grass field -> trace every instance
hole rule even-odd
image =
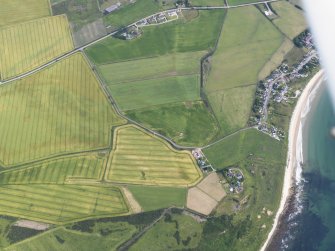
[[[150,211],[158,209],[166,208],[172,206],[183,207],[185,204],[187,190],[184,188],[166,187],[144,186],[136,186],[128,186],[128,188],[139,203],[144,211]]]
[[[178,102],[200,100],[200,82],[199,75],[193,74],[194,75],[178,76],[156,79],[145,80],[114,85],[108,85],[111,93],[122,110],[125,111],[134,109],[138,109],[155,105]]]
[[[266,1],[264,0],[227,0],[229,6],[233,6],[243,4],[253,3],[257,2]]]
[[[79,180],[82,182],[87,181],[87,182],[100,180],[102,177],[102,172],[106,164],[107,156],[103,153],[88,153],[84,154],[80,154],[75,157],[62,157],[43,162],[38,164],[23,166],[16,170],[11,170],[0,172],[0,184],[63,184],[67,182],[71,183]]]
[[[191,154],[185,151],[176,151],[166,142],[156,137],[150,135],[134,126],[124,126],[116,129],[114,134],[113,149],[109,162],[109,170],[106,177],[109,181],[136,184],[186,186],[196,183],[202,176]]]
[[[49,0],[25,0],[23,5],[21,0],[1,0],[0,5],[1,5],[0,12],[0,27],[5,25],[9,25],[17,23],[35,19],[51,15],[50,14]]]
[[[252,94],[255,88],[250,86],[257,84],[259,72],[280,46],[283,41],[283,35],[254,7],[245,7],[229,10],[226,18],[218,45],[211,62],[211,67],[208,78],[205,85],[205,89],[211,105],[217,118],[219,121],[224,134],[238,129],[244,127],[248,119],[252,104]],[[243,86],[249,86],[245,88],[232,89]]]
[[[60,186],[58,185],[2,185],[0,188],[0,212],[1,214],[57,224],[76,220],[88,217],[124,214],[128,212],[127,206],[119,189],[114,187],[101,187],[89,186],[67,185]]]
[[[265,79],[266,77],[270,75],[272,71],[278,67],[286,58],[287,54],[291,52],[291,51],[294,47],[294,45],[291,40],[290,40],[287,38],[285,38],[282,44],[278,49],[272,56],[270,60],[267,62],[259,73],[258,79],[261,80]]]
[[[165,135],[178,143],[183,145],[200,146],[205,144],[215,137],[218,132],[218,126],[214,116],[206,107],[203,102],[200,101],[196,102],[187,102],[156,106],[148,108],[127,111],[126,115],[148,127]]]
[[[7,27],[0,29],[0,38],[1,42],[0,47],[0,51],[2,58],[0,62],[1,79],[6,79],[33,69],[34,68],[48,62],[54,58],[63,54],[69,51],[73,48],[73,44],[69,27],[66,16],[57,16],[53,17],[48,17]]]
[[[201,57],[205,55],[206,51],[200,51],[198,52],[178,53],[155,57],[122,62],[118,63],[107,64],[99,65],[98,68],[99,72],[107,84],[112,84],[157,78],[180,75],[200,74],[200,63]]]
[[[124,123],[123,119],[119,118],[109,104],[87,63],[80,54],[76,54],[40,72],[18,81],[0,87],[0,114],[2,118],[0,122],[0,160],[6,166],[34,160],[52,155],[63,154],[67,152],[77,152],[85,150],[110,147],[111,126],[119,125]]]
[[[190,0],[189,3],[193,6],[224,6],[224,0]]]
[[[160,1],[154,0],[137,0],[137,1],[118,10],[111,13],[111,14],[107,15],[104,17],[104,21],[106,25],[110,25],[115,29],[122,27],[124,27],[145,17],[153,14],[158,12],[163,9],[162,8]]]
[[[78,31],[82,27],[87,24],[95,21],[102,18],[103,15],[101,11],[99,10],[98,1],[94,0],[64,0],[60,1],[52,2],[52,10],[54,15],[66,14],[71,24],[73,31]]]
[[[110,222],[108,223],[101,223],[95,228],[93,233],[86,233],[70,230],[63,227],[44,233],[35,238],[27,240],[7,248],[4,250],[11,251],[43,251],[48,250],[67,251],[78,250],[85,251],[100,250],[98,251],[116,250],[117,246],[131,237],[136,231],[135,227],[127,223],[116,223]]]
[[[279,17],[278,19],[273,20],[273,22],[288,38],[292,39],[294,38],[306,29],[307,29],[307,23],[304,16],[303,12],[288,2],[286,1],[280,1],[272,3],[271,4],[271,5],[273,9]]]
[[[259,250],[259,248],[264,241],[273,223],[273,218],[279,204],[286,160],[286,142],[280,142],[254,129],[250,129],[231,136],[211,147],[203,150],[206,156],[213,165],[218,169],[228,168],[233,166],[238,167],[242,170],[244,177],[243,192],[239,194],[228,194],[216,210],[215,215],[218,216],[223,215],[222,218],[216,218],[204,228],[204,234],[200,243],[199,250],[219,250],[223,249],[240,250]],[[232,215],[234,219],[226,219],[227,215]],[[224,235],[219,235],[222,231],[226,231]]]
[[[178,21],[156,26],[147,27],[143,29],[144,32],[140,38],[129,41],[122,40],[115,38],[108,38],[92,46],[85,50],[89,58],[96,64],[102,64],[133,59],[144,58],[162,55],[177,52],[204,51],[213,48],[222,24],[224,13],[224,11],[221,10],[217,11],[203,11],[196,17],[188,21],[185,18]]]
[[[143,235],[143,237],[132,246],[130,247],[129,251],[146,250],[150,251],[165,250],[189,250],[196,247],[199,243],[202,231],[202,225],[198,223],[191,217],[186,215],[173,214],[167,216],[156,224],[148,231]]]
[[[239,129],[245,126],[249,118],[255,94],[256,89],[255,85],[248,85],[250,86],[236,87],[237,88],[224,89],[220,91],[212,92],[208,95],[208,99],[210,100],[213,111],[220,124],[221,128],[221,134],[226,135]]]

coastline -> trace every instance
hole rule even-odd
[[[288,200],[291,194],[291,189],[294,181],[299,182],[295,177],[300,177],[301,172],[301,168],[297,168],[298,166],[297,164],[303,162],[303,156],[302,151],[303,147],[302,142],[302,121],[304,117],[305,117],[309,110],[311,100],[315,95],[316,91],[322,82],[324,74],[324,70],[319,70],[308,83],[301,94],[295,107],[290,121],[288,140],[288,148],[286,168],[285,171],[281,198],[279,207],[275,216],[271,231],[270,231],[266,240],[262,246],[260,250],[265,251],[270,243],[279,224],[279,220],[285,209]]]

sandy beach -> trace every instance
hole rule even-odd
[[[291,118],[289,130],[287,162],[285,172],[281,198],[279,207],[275,217],[273,225],[271,230],[268,235],[267,239],[260,250],[264,251],[270,242],[277,227],[279,219],[285,208],[286,203],[290,195],[292,185],[295,180],[297,163],[298,165],[302,160],[302,137],[301,135],[302,119],[306,114],[306,109],[309,109],[310,96],[314,96],[313,92],[319,87],[322,82],[324,73],[321,69],[309,82],[301,94],[295,108]]]

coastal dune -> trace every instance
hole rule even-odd
[[[306,114],[306,107],[308,109],[311,96],[313,96],[313,92],[318,89],[318,88],[322,82],[324,74],[323,70],[320,70],[309,82],[301,94],[295,108],[291,118],[289,130],[287,162],[285,172],[282,190],[282,194],[279,207],[275,217],[273,225],[271,231],[270,231],[266,240],[260,250],[263,251],[267,248],[277,228],[279,221],[279,219],[285,208],[287,202],[290,195],[291,188],[295,180],[295,176],[297,169],[298,165],[302,162],[302,128],[302,120]]]

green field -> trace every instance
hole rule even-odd
[[[146,27],[143,30],[144,32],[140,38],[129,41],[122,40],[115,38],[108,38],[92,46],[85,50],[89,58],[96,64],[102,64],[133,59],[144,58],[162,55],[177,52],[203,51],[213,47],[220,31],[223,18],[225,12],[221,10],[216,11],[204,11],[194,18],[190,20],[182,19],[178,21],[156,26]]]
[[[56,16],[54,17],[47,17],[7,27],[0,29],[0,38],[1,42],[0,47],[0,53],[2,57],[0,63],[1,79],[6,79],[33,69],[73,49],[73,44],[68,22],[66,16]]]
[[[212,114],[204,104],[203,102],[199,101],[197,102],[187,102],[156,106],[142,109],[127,111],[126,115],[148,127],[165,135],[178,143],[183,145],[200,146],[205,144],[215,137],[218,132],[218,126],[214,116]]]
[[[135,185],[127,187],[131,192],[135,198],[139,203],[144,211],[150,211],[158,209],[166,208],[171,206],[184,207],[186,198],[187,190],[184,188],[167,187],[145,186],[133,186]]]
[[[200,100],[200,84],[199,75],[195,74],[194,75],[178,76],[132,82],[113,85],[109,85],[110,92],[114,97],[120,108],[124,111],[143,108],[162,104],[186,101]]]
[[[114,187],[101,187],[89,186],[67,185],[60,186],[58,185],[0,185],[0,213],[2,214],[45,222],[55,223],[55,224],[73,221],[89,217],[98,216],[117,215],[124,214],[128,212],[127,206],[119,189]]]
[[[247,123],[252,104],[253,94],[258,79],[258,75],[262,68],[277,50],[283,41],[283,35],[254,7],[245,7],[229,10],[226,18],[218,45],[211,62],[211,67],[208,78],[205,85],[205,89],[211,105],[222,129],[222,133],[226,134],[244,127]],[[246,88],[236,88],[244,86]]]
[[[77,181],[82,182],[92,182],[100,180],[102,177],[102,172],[106,164],[107,158],[106,154],[102,153],[87,153],[85,154],[80,154],[76,156],[72,156],[56,158],[36,164],[23,166],[15,170],[11,170],[0,172],[0,184],[57,184],[72,183]]]
[[[171,76],[181,75],[200,74],[200,63],[201,57],[205,55],[206,51],[198,51],[200,52],[177,53],[155,57],[122,62],[109,64],[103,64],[98,66],[99,73],[107,84],[114,84],[142,80],[153,79]]]
[[[253,3],[257,2],[266,1],[264,0],[227,0],[229,6],[233,6],[243,4]]]
[[[198,223],[191,217],[186,215],[173,214],[167,216],[156,224],[148,231],[143,235],[143,237],[132,246],[130,247],[129,251],[146,250],[150,251],[165,250],[188,250],[197,247],[198,243],[199,243],[202,231],[202,225]]]
[[[59,1],[53,1],[52,7],[53,15],[66,14],[72,26],[72,31],[78,31],[82,27],[87,24],[95,21],[102,18],[103,14],[99,9],[98,1],[94,0],[63,0]]]
[[[282,44],[278,49],[272,56],[270,60],[267,62],[259,73],[258,79],[261,80],[265,79],[266,77],[270,75],[272,71],[278,67],[286,58],[289,53],[291,52],[294,47],[294,45],[292,41],[287,38],[285,38]]]
[[[1,0],[0,3],[1,6],[0,11],[0,27],[5,25],[9,25],[39,18],[51,15],[50,14],[49,0],[25,0],[23,5],[21,0]]]
[[[36,238],[30,239],[4,249],[10,251],[43,251],[47,250],[68,251],[76,250],[85,251],[100,250],[98,251],[116,250],[117,246],[131,237],[136,231],[135,227],[127,223],[114,223],[111,222],[107,223],[101,223],[97,226],[95,226],[93,233],[86,233],[70,230],[63,227],[58,228],[40,235]]]
[[[264,241],[273,223],[274,216],[279,204],[286,160],[286,142],[281,142],[276,140],[265,134],[254,129],[249,129],[229,137],[207,149],[202,150],[211,163],[219,170],[230,167],[237,167],[242,170],[244,177],[243,192],[239,194],[233,194],[229,193],[219,205],[216,210],[215,215],[222,218],[214,218],[205,225],[201,242],[197,250],[259,250],[259,248]],[[224,235],[219,235],[222,231],[226,231]],[[226,218],[230,214],[232,218]]]
[[[187,186],[198,182],[202,175],[198,169],[194,159],[190,152],[184,151],[176,151],[166,142],[141,130],[134,126],[123,126],[116,129],[114,133],[113,149],[108,164],[108,169],[106,176],[108,180],[115,182],[135,184],[140,184],[174,186]]]
[[[162,8],[160,1],[154,0],[138,0],[131,4],[119,9],[104,17],[104,21],[106,25],[110,25],[115,29],[122,27],[124,27],[141,19],[145,17],[156,13],[163,9]]]
[[[293,5],[286,1],[279,1],[277,2],[271,3],[271,5],[273,9],[279,17],[278,19],[273,20],[273,22],[288,38],[293,39],[306,29],[307,29],[307,23],[305,19],[304,14],[302,11],[295,7]]]
[[[76,54],[55,64],[51,67],[16,82],[0,87],[0,114],[2,118],[0,125],[0,161],[6,166],[34,160],[53,155],[53,156],[71,152],[109,147],[111,138],[111,126],[121,125],[125,122],[116,115],[102,91],[95,77],[81,54]]]
[[[224,6],[224,0],[191,0],[189,1],[190,5],[195,6]]]
[[[211,103],[212,108],[220,124],[221,128],[221,134],[226,135],[241,128],[245,126],[247,122],[251,112],[251,108],[254,100],[256,90],[255,85],[248,85],[250,86],[236,87],[237,88],[223,89],[222,91],[212,92],[207,96]]]

